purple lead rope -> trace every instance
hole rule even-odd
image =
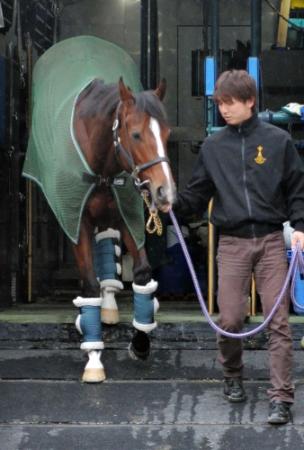
[[[304,262],[302,252],[297,248],[292,254],[287,275],[281,291],[277,298],[273,307],[264,322],[252,330],[240,333],[234,333],[221,329],[212,319],[205,304],[191,259],[181,231],[175,216],[172,210],[170,210],[169,214],[175,229],[185,257],[191,276],[195,289],[202,311],[211,327],[217,332],[222,335],[231,338],[242,339],[253,335],[264,329],[272,319],[280,304],[289,286],[290,279],[292,282],[292,291],[291,295],[293,303],[299,307],[299,309],[304,311],[303,306],[297,304],[294,295],[294,289],[297,270],[300,270],[300,273],[304,274]]]

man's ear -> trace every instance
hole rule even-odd
[[[253,97],[252,97],[246,101],[247,105],[252,109],[256,104],[256,99]]]

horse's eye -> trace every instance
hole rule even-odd
[[[136,140],[140,140],[141,138],[140,133],[138,132],[133,132],[132,134],[132,138]]]

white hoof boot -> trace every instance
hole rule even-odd
[[[115,297],[115,291],[117,290],[114,290],[109,287],[105,287],[102,291],[101,315],[101,319],[102,323],[110,325],[115,325],[120,322],[119,321],[119,313],[118,308]]]
[[[104,369],[103,365],[100,360],[101,352],[102,351],[98,351],[92,350],[88,353],[89,360],[85,367],[84,372],[82,377],[82,381],[86,383],[98,383],[103,382],[106,378]]]

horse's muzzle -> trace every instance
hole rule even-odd
[[[156,189],[154,197],[153,195],[153,191],[151,196],[155,198],[154,199],[156,207],[163,212],[168,212],[172,207],[172,205],[175,199],[176,194],[176,190],[174,185],[174,190],[171,186],[170,188],[166,186],[160,186]]]

